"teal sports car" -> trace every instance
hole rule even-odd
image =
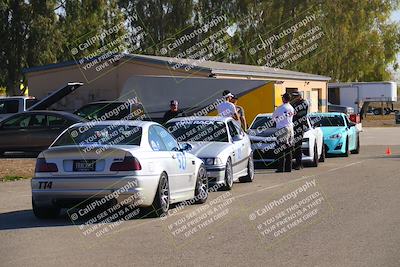
[[[360,150],[360,143],[359,132],[355,126],[357,125],[350,121],[347,115],[340,113],[333,112],[331,113],[314,113],[310,114],[311,123],[312,123],[314,127],[320,127],[323,133],[325,150],[327,154],[333,154],[340,155],[349,156],[350,152],[354,154],[358,154]]]

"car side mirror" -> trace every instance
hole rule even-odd
[[[241,135],[236,135],[232,137],[233,142],[235,142],[239,141],[243,139],[243,136]]]
[[[192,145],[191,145],[188,143],[183,143],[181,144],[180,145],[180,149],[179,149],[181,152],[186,151],[190,151],[192,149]]]

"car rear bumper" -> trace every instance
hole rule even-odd
[[[79,205],[87,205],[93,202],[99,201],[111,203],[115,202],[119,203],[128,204],[136,203],[139,206],[150,206],[153,202],[155,193],[157,189],[159,176],[117,176],[115,177],[75,177],[71,178],[63,177],[49,177],[33,178],[31,182],[32,194],[32,198],[35,203],[39,205],[56,205],[62,207],[73,207]]]

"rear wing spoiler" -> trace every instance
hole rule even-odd
[[[80,82],[68,82],[67,85],[57,90],[27,109],[27,111],[38,110],[42,110],[46,109],[63,98],[71,93],[84,84]]]

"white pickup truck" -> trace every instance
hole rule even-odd
[[[0,121],[14,114],[30,110],[42,110],[46,109],[59,100],[74,91],[78,88],[83,85],[83,83],[77,82],[70,82],[65,86],[58,89],[40,101],[34,97],[30,96],[20,96],[4,97],[0,97]]]
[[[0,121],[14,114],[15,113],[17,113],[25,111],[38,102],[38,101],[35,97],[25,96],[15,96],[13,97],[0,97]]]

